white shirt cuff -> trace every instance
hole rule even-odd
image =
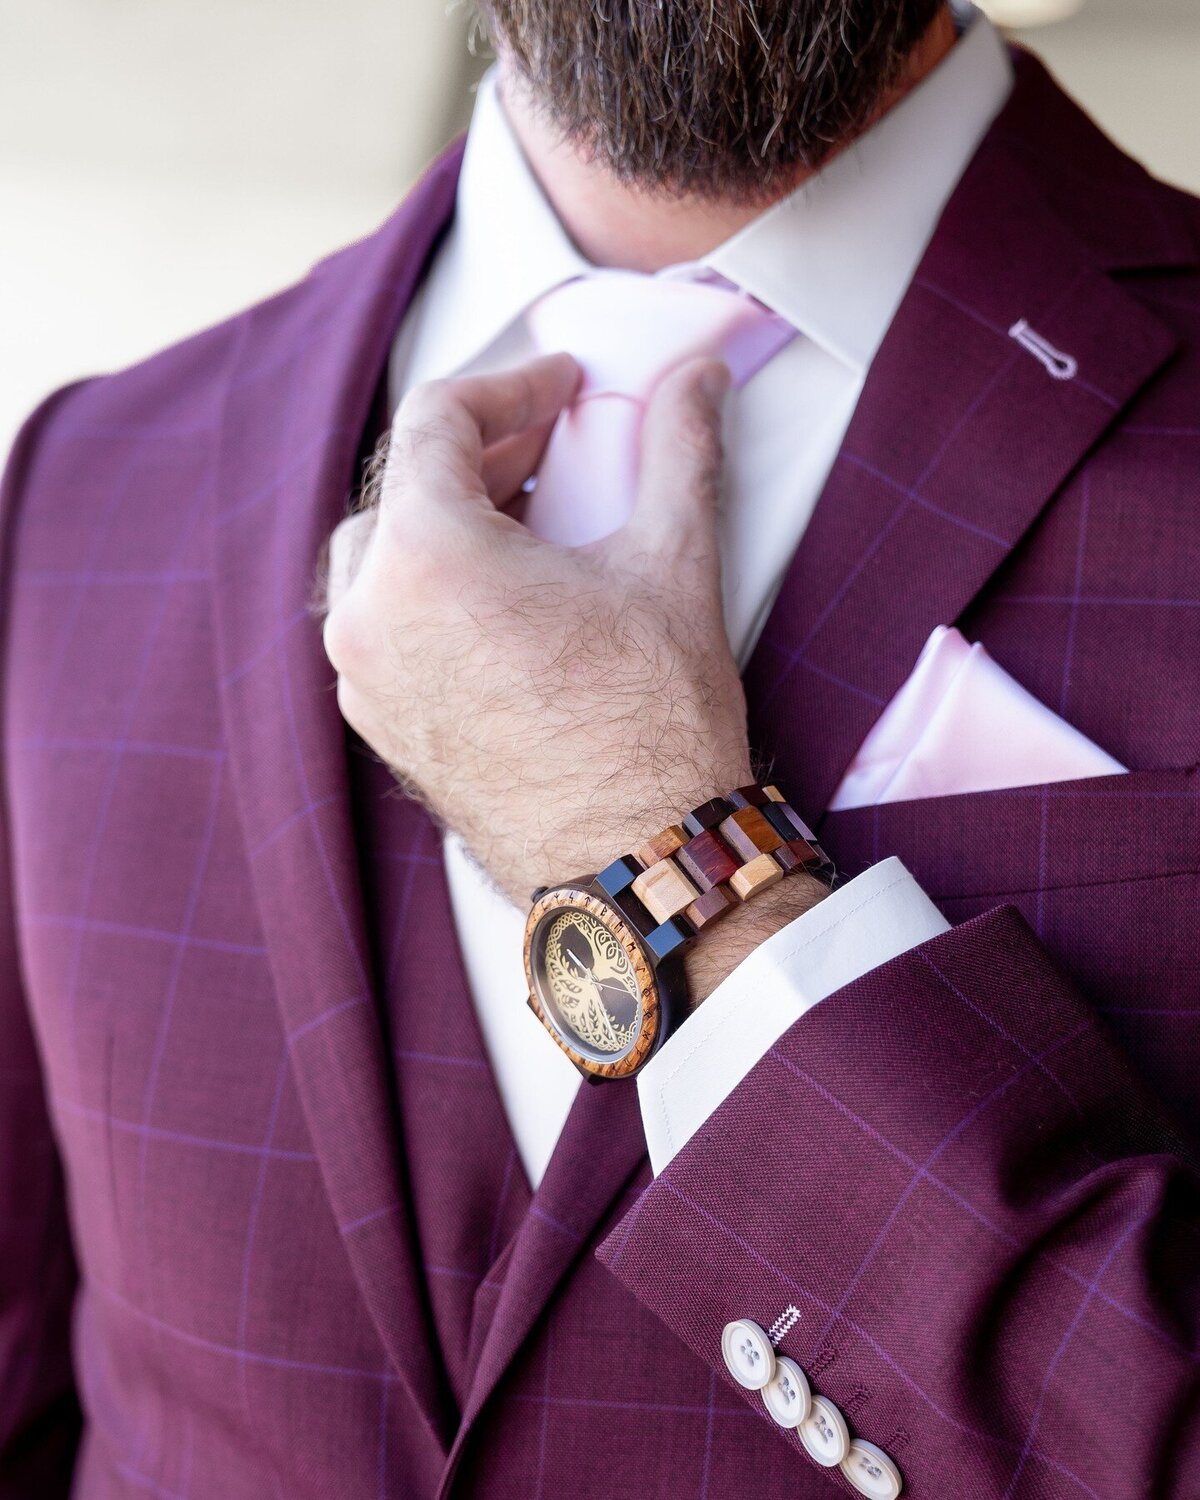
[[[821,1000],[881,964],[947,930],[949,925],[899,859],[892,856],[869,868],[758,946],[677,1030],[637,1077],[639,1098],[651,1164],[656,1176],[775,1042],[802,1015]]]

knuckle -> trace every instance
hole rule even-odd
[[[453,434],[454,427],[448,408],[430,405],[415,408],[407,414],[405,420],[397,423],[394,429],[388,464],[389,470],[401,473],[418,461],[429,448]]]
[[[364,722],[360,713],[361,699],[351,683],[344,676],[339,676],[336,685],[336,698],[339,711],[344,720],[355,730],[361,732],[364,726]]]
[[[419,444],[423,436],[427,438],[456,431],[455,417],[461,405],[455,395],[455,381],[441,377],[416,386],[405,395],[397,411],[392,430],[389,458],[390,463],[398,447],[402,449]]]
[[[322,626],[322,641],[326,656],[339,675],[339,681],[347,674],[353,672],[363,659],[366,644],[365,634],[353,610],[349,608],[347,599],[343,599],[334,605],[325,616]]]
[[[397,418],[421,421],[440,413],[444,413],[451,401],[453,382],[447,378],[439,378],[424,382],[412,388],[404,397],[397,412]]]

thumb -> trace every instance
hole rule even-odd
[[[662,378],[647,403],[642,424],[640,474],[634,511],[628,526],[650,551],[670,558],[685,555],[716,556],[715,521],[723,466],[722,413],[731,378],[727,365],[710,357],[687,360]]]

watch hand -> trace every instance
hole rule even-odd
[[[626,968],[621,962],[602,957],[598,959],[592,970],[593,977],[600,981],[608,979],[625,982]]]
[[[599,990],[607,992],[611,992],[617,995],[622,999],[628,1001],[631,997],[631,992],[628,985],[618,980],[603,980],[599,982]]]

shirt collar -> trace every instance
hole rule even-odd
[[[752,294],[825,349],[854,367],[865,370],[882,340],[949,197],[1012,86],[1012,64],[998,31],[977,11],[964,18],[965,33],[933,72],[829,165],[696,263],[666,267],[659,276],[691,275],[698,266],[715,271]],[[438,274],[448,276],[456,316],[442,334],[443,368],[457,370],[484,350],[538,298],[561,283],[595,269],[570,239],[538,183],[503,112],[494,65],[480,83],[461,167],[454,224]]]
[[[869,365],[914,274],[949,197],[1012,86],[1012,65],[1000,34],[982,14],[977,14],[947,56],[923,81],[820,172],[703,258],[705,264],[744,288],[830,352],[863,370]]]
[[[494,63],[479,82],[460,171],[453,224],[436,271],[440,290],[449,294],[434,300],[453,309],[438,330],[439,362],[446,371],[456,371],[480,354],[536,300],[563,282],[595,270],[570,239],[541,188],[515,136],[498,96],[499,68]]]

